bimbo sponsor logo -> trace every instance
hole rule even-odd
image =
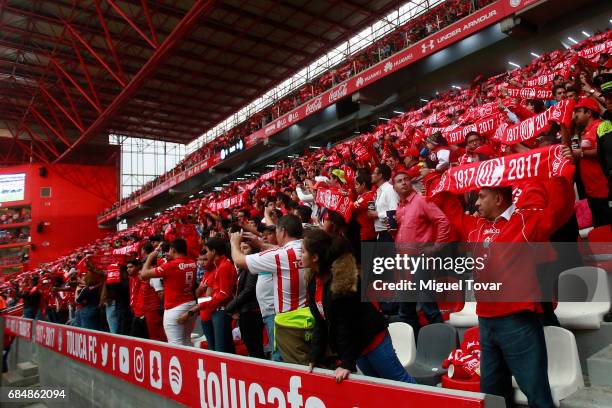
[[[329,103],[330,103],[334,102],[347,95],[348,89],[348,85],[347,83],[343,83],[335,89],[331,91],[328,97],[328,99]]]
[[[322,97],[318,96],[320,97],[315,98],[311,103],[307,104],[305,110],[305,114],[308,115],[317,111],[322,108]]]

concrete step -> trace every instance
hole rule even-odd
[[[31,362],[24,362],[22,363],[18,363],[17,365],[17,369],[21,376],[25,377],[29,377],[33,376],[38,375],[38,365]]]
[[[13,370],[6,373],[2,374],[2,385],[8,387],[24,387],[33,385],[39,383],[39,376],[37,375],[27,377],[23,377],[17,370]]]
[[[587,364],[590,382],[593,386],[603,386],[612,387],[612,344],[611,344],[587,358]]]
[[[560,408],[608,408],[612,407],[612,387],[592,386],[594,387],[583,388],[560,402]]]

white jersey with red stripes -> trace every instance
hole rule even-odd
[[[304,281],[304,276],[305,268],[302,267],[301,260],[301,248],[302,240],[294,240],[281,247],[246,256],[246,262],[250,273],[258,274],[264,272],[272,273],[274,285],[274,304],[276,313],[286,312],[298,309],[306,306],[306,289]]]

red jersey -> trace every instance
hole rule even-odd
[[[233,263],[223,255],[215,264],[215,269],[207,274],[206,286],[211,288],[211,300],[200,304],[200,316],[202,320],[208,320],[212,312],[228,304],[232,298],[237,280],[237,272]]]
[[[580,160],[579,167],[581,179],[583,183],[588,197],[597,198],[608,198],[608,179],[604,174],[597,156],[594,157],[585,157]],[[597,151],[597,128],[601,122],[600,120],[594,120],[584,131],[581,142],[581,147],[583,151]]]
[[[190,258],[184,257],[179,257],[163,264],[154,269],[155,276],[163,278],[164,294],[164,309],[171,309],[180,305],[194,300],[194,286],[196,271],[196,262]]]
[[[518,209],[513,205],[503,214],[492,221],[479,217],[465,215],[458,199],[446,195],[439,203],[464,242],[475,242],[482,243],[487,256],[486,264],[484,273],[495,275],[491,282],[503,282],[504,290],[526,300],[522,302],[509,302],[477,301],[477,314],[482,317],[496,317],[505,316],[524,311],[537,311],[540,304],[534,301],[539,295],[539,286],[533,260],[515,247],[507,245],[494,245],[495,243],[548,242],[551,234],[568,220],[573,210],[573,205],[566,205],[574,202],[573,183],[561,176],[547,183],[546,188],[537,192],[538,199],[534,200],[525,197],[522,202],[534,204],[533,208]],[[532,194],[536,194],[538,183],[533,183],[530,187]],[[474,254],[475,258],[484,254]],[[534,206],[541,205],[540,209]]]
[[[160,300],[155,290],[151,285],[150,281],[142,281],[139,276],[130,277],[130,305],[132,308],[133,312],[136,317],[141,317],[145,315],[145,312],[158,309],[160,304]]]
[[[375,201],[376,197],[376,191],[368,191],[358,197],[356,201],[353,204],[353,214],[360,226],[360,241],[375,240],[377,235],[374,226],[373,219],[368,217],[368,203],[371,201]]]

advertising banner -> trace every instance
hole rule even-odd
[[[339,385],[329,373],[307,373],[305,368],[186,347],[87,330],[44,322],[36,322],[34,341],[40,345],[72,359],[155,393],[190,407],[292,407],[315,408],[348,407],[376,407],[387,406],[390,401],[395,401],[393,406],[399,407],[485,407],[483,396],[476,393],[471,396],[451,394],[435,388],[397,383],[368,381],[357,375]]]

